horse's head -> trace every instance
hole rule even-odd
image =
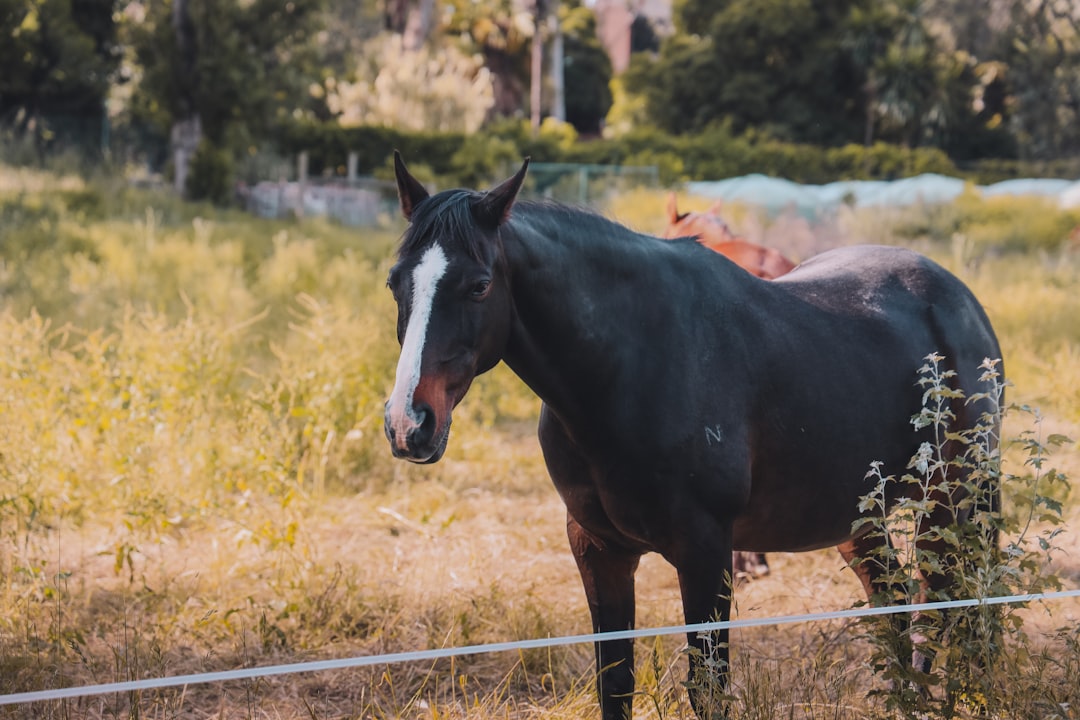
[[[432,196],[407,170],[399,155],[395,151],[395,169],[402,213],[410,223],[402,238],[396,262],[389,274],[388,283],[398,307],[397,334],[401,349],[394,388],[385,408],[385,430],[394,456],[425,464],[441,459],[447,443],[452,411],[464,396],[474,378],[499,363],[510,331],[512,308],[508,278],[504,268],[499,228],[505,223],[526,174],[528,159],[515,175],[487,193],[464,190],[450,190]]]
[[[715,243],[731,241],[736,238],[719,213],[722,205],[719,200],[707,212],[692,212],[682,213],[678,212],[676,195],[673,191],[669,196],[667,204],[668,225],[662,237],[670,238],[698,236],[703,240]]]

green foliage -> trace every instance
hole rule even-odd
[[[492,75],[494,98],[494,116],[499,117],[518,117],[528,98],[531,41],[535,31],[532,6],[525,8],[514,0],[445,0],[446,8],[444,31],[449,35],[460,39],[470,51],[483,56],[485,66]]]
[[[219,206],[227,205],[232,200],[232,157],[228,151],[215,147],[209,140],[204,138],[192,158],[186,182],[186,196],[192,200],[199,201],[205,200]]]
[[[0,108],[0,125],[12,126],[16,138],[24,136],[31,137],[40,158],[47,152],[58,152],[69,148],[101,150],[104,104],[114,80],[122,51],[117,42],[116,13],[121,3],[116,0],[95,0],[73,3],[68,0],[39,0],[35,2],[4,0],[0,3]]]
[[[476,135],[468,136],[451,158],[454,170],[454,176],[460,180],[462,187],[483,187],[497,179],[506,168],[512,164],[520,162],[521,158],[517,148],[512,141],[499,138],[488,138]]]
[[[1080,30],[1075,15],[1075,8],[1068,3],[1041,3],[1030,5],[1012,2],[1008,7],[1011,21],[1004,25],[996,59],[1001,61],[1010,100],[1015,110],[1008,118],[1010,129],[1022,152],[1021,157],[1046,160],[1077,155],[1080,151],[1080,110],[1076,102],[1076,89],[1080,73]]]
[[[1069,241],[1070,234],[1080,223],[1080,211],[1063,209],[1053,200],[1044,198],[1002,195],[985,197],[973,188],[969,188],[951,204],[903,211],[896,230],[905,238],[926,237],[943,244],[950,244],[963,262],[975,261],[989,254],[1040,251],[1054,252],[1063,249]]]
[[[467,137],[456,133],[403,133],[390,128],[368,127],[347,128],[311,123],[285,125],[282,146],[288,152],[307,150],[312,173],[344,174],[344,161],[350,151],[358,153],[359,173],[381,172],[388,166],[394,148],[400,149],[411,162],[421,162],[430,167],[443,186],[475,186],[498,175],[527,155],[536,162],[626,165],[657,165],[662,183],[715,179],[760,172],[806,183],[822,183],[842,179],[893,179],[931,172],[954,175],[961,174],[941,150],[933,148],[909,148],[883,143],[826,148],[782,141],[761,132],[735,133],[729,125],[712,125],[698,134],[675,136],[650,127],[638,127],[617,137],[578,142],[549,120],[534,137],[526,120],[503,120]]]
[[[462,133],[405,133],[393,128],[370,126],[346,128],[337,125],[311,122],[282,123],[278,136],[280,147],[285,153],[294,154],[304,151],[309,152],[309,171],[313,174],[345,175],[345,160],[350,152],[357,152],[357,165],[359,174],[373,174],[389,165],[394,149],[399,149],[408,158],[429,165],[439,174],[452,173],[454,156],[467,137]]]
[[[132,113],[137,121],[155,125],[166,133],[174,122],[196,115],[201,119],[203,131],[218,148],[243,138],[264,138],[278,120],[316,104],[307,89],[319,77],[313,62],[313,36],[318,28],[320,0],[300,0],[283,4],[272,0],[212,2],[205,0],[183,0],[187,15],[179,29],[173,25],[173,3],[150,3],[144,22],[130,26],[130,43],[144,74],[133,94]]]
[[[911,420],[915,430],[930,429],[934,439],[923,444],[903,477],[883,476],[876,462],[867,475],[876,485],[859,503],[864,516],[852,527],[882,541],[875,554],[863,561],[881,574],[880,589],[871,600],[874,605],[899,604],[1020,595],[1060,589],[1060,579],[1047,570],[1062,525],[1062,503],[1052,498],[1069,485],[1064,475],[1045,466],[1049,449],[1071,441],[1055,434],[1043,440],[1038,428],[1023,432],[1016,442],[1023,448],[1030,474],[1019,476],[1002,471],[999,433],[1005,385],[997,361],[986,360],[981,367],[985,391],[968,397],[950,385],[956,371],[945,369],[942,356],[931,354],[920,371],[919,383],[924,389],[924,409]],[[1013,684],[1020,667],[1008,667],[1007,647],[1027,647],[1019,603],[972,606],[900,616],[871,617],[863,621],[875,671],[889,683],[885,705],[909,718],[928,712],[948,718],[967,710],[1006,716],[1015,701]],[[973,427],[957,429],[956,403],[980,401],[989,407]],[[1018,510],[1003,511],[995,494],[997,487]],[[933,662],[928,673],[913,665],[913,656]],[[901,493],[909,496],[893,503],[889,500]]]
[[[856,142],[868,145],[878,140],[909,146],[941,147],[955,160],[1020,156],[1047,159],[1076,153],[1075,83],[1080,71],[1080,31],[1067,3],[1004,2],[990,15],[958,2],[839,0],[812,3],[801,0],[724,0],[679,0],[673,10],[676,32],[666,39],[655,59],[639,53],[626,76],[628,86],[646,102],[649,121],[670,132],[697,132],[711,122],[729,121],[737,131],[755,127],[787,140],[834,146]]]
[[[564,80],[566,120],[582,135],[599,135],[605,118],[612,105],[613,98],[609,85],[612,75],[611,61],[597,37],[596,19],[591,9],[581,6],[571,6],[564,3],[560,8],[560,20],[564,38]]]
[[[863,82],[862,72],[842,46],[851,8],[862,3],[840,1],[813,3],[802,0],[731,0],[719,4],[696,1],[681,2],[675,14],[680,31],[664,42],[656,61],[640,60],[627,80],[629,88],[646,95],[650,118],[663,129],[677,134],[700,131],[711,123],[728,120],[737,131],[758,127],[789,141],[832,144],[860,140],[862,105],[858,100]]]
[[[1080,177],[1080,158],[1059,158],[1042,161],[1027,161],[989,158],[979,160],[962,166],[971,180],[979,184],[991,184],[1009,179],[1038,177],[1053,178],[1071,178]]]

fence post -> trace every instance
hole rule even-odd
[[[350,151],[348,154],[347,165],[347,185],[352,188],[356,183],[357,177],[358,157],[358,153],[354,151]]]
[[[298,156],[297,163],[297,182],[299,194],[298,205],[295,211],[297,216],[301,218],[304,217],[304,201],[308,171],[308,155],[307,151],[301,151]]]

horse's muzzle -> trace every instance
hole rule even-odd
[[[437,432],[438,422],[434,411],[424,404],[413,409],[408,422],[392,422],[388,404],[384,412],[384,430],[394,457],[419,464],[428,464],[436,462],[442,457],[446,447],[449,431],[449,420],[442,432]]]

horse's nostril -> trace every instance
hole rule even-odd
[[[430,437],[434,434],[436,421],[435,414],[431,407],[427,403],[416,408],[419,427],[419,433],[425,438]]]

